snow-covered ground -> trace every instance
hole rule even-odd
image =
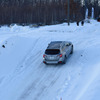
[[[86,22],[84,26],[78,26],[77,27],[75,23],[73,23],[69,26],[65,23],[57,25],[44,26],[37,28],[30,28],[27,26],[24,27],[15,25],[16,26],[11,27],[11,28],[4,26],[0,28],[0,100],[62,100],[100,100],[100,46],[100,23],[97,22],[91,19],[91,23],[87,23]],[[49,42],[54,41],[58,41],[56,40],[71,41],[74,45],[74,50],[73,54],[69,56],[65,65],[46,65],[42,63],[43,58],[42,57],[45,50]],[[5,48],[3,46],[4,44]]]

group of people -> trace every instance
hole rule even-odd
[[[81,21],[81,25],[83,26],[84,25],[84,21]],[[79,21],[77,21],[77,26],[79,26]]]

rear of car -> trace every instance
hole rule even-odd
[[[46,64],[56,64],[61,63],[63,59],[62,60],[62,55],[60,51],[60,49],[47,49],[46,48],[45,53],[43,56],[43,62]]]

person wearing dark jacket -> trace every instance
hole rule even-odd
[[[81,25],[83,26],[84,25],[84,21],[81,21]]]
[[[100,22],[100,17],[98,17],[97,21]]]
[[[77,26],[79,26],[79,21],[77,21]]]

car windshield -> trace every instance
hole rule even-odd
[[[45,54],[51,55],[55,55],[60,53],[60,50],[58,49],[47,49],[45,52]]]

